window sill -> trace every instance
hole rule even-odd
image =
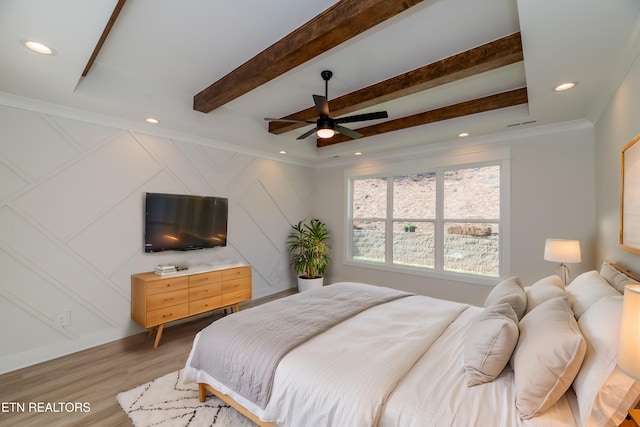
[[[463,283],[474,284],[488,286],[494,286],[504,279],[497,277],[475,276],[477,275],[448,272],[441,272],[430,269],[407,266],[391,266],[384,264],[372,262],[345,260],[344,264],[348,266],[366,269],[371,269],[385,271],[397,274],[405,274]]]

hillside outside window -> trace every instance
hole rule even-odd
[[[393,173],[382,176],[353,176],[350,180],[350,242],[347,248],[351,262],[395,268],[499,278],[501,269],[501,225],[504,220],[501,216],[502,207],[501,192],[501,163],[493,163],[435,169],[418,173],[406,174]]]

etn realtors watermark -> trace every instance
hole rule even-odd
[[[0,402],[0,413],[69,413],[90,412],[91,407],[89,402],[11,402]]]

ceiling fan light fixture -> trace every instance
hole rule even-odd
[[[316,133],[319,138],[323,138],[324,139],[333,137],[335,134],[335,130],[328,128],[324,128],[322,129],[318,129]]]
[[[317,129],[316,133],[318,137],[324,139],[333,137],[335,134],[335,125],[331,119],[325,117],[321,117],[317,122]]]

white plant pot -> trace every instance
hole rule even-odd
[[[303,292],[312,289],[322,288],[323,284],[323,277],[316,278],[312,279],[308,279],[300,277],[298,277],[298,286],[299,292]]]

